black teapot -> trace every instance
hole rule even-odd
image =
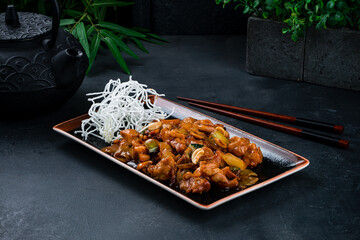
[[[5,13],[0,13],[0,117],[6,112],[16,113],[25,112],[36,112],[51,109],[59,105],[72,96],[80,86],[85,76],[88,65],[88,59],[81,45],[73,35],[60,28],[59,29],[60,18],[58,2],[55,0],[51,0],[52,4],[52,18],[40,14],[27,12],[21,12],[17,13],[13,5],[9,5]]]

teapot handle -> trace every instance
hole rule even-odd
[[[60,22],[60,11],[59,6],[57,0],[51,0],[52,6],[52,22],[51,39],[49,43],[48,41],[48,47],[51,48],[55,46],[56,41],[59,28]]]

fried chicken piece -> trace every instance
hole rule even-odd
[[[180,133],[174,130],[169,130],[165,128],[163,129],[162,129],[160,133],[161,139],[171,145],[176,151],[178,153],[182,154],[185,150],[187,147],[185,139],[185,134]]]
[[[196,126],[199,131],[209,133],[213,132],[215,130],[215,126],[214,125],[210,120],[206,119],[204,120],[199,120],[195,122],[194,121],[194,126]]]
[[[120,157],[124,158],[128,161],[132,160],[133,158],[133,150],[127,142],[123,139],[119,144],[119,146],[117,150],[114,154],[114,157]]]
[[[246,166],[255,167],[262,162],[263,158],[262,152],[261,151],[259,147],[258,147],[253,143],[251,143],[248,148],[243,157],[244,162],[248,165]]]
[[[121,135],[128,145],[130,145],[134,139],[136,139],[139,135],[139,134],[136,130],[132,129],[128,129],[120,131],[120,135]]]
[[[237,178],[234,178],[230,180],[227,177],[229,173],[228,172],[228,168],[220,169],[217,165],[216,163],[203,161],[203,162],[200,163],[199,171],[201,172],[201,175],[208,179],[212,182],[224,188],[233,188],[237,186],[238,186],[238,182]]]
[[[249,139],[245,138],[242,138],[235,136],[231,138],[227,148],[229,152],[233,154],[238,157],[242,157],[244,155],[248,148],[250,144],[250,143]]]
[[[169,156],[167,157],[162,159],[155,165],[149,165],[147,169],[147,170],[153,178],[160,180],[168,180],[172,178],[175,174],[175,162],[173,158]]]
[[[180,126],[181,128],[182,124],[187,123],[193,124],[194,122],[198,121],[198,120],[191,117],[186,117],[188,118],[184,118],[181,122]]]
[[[206,179],[202,177],[197,173],[185,172],[187,173],[183,174],[182,178],[180,181],[180,189],[188,194],[189,193],[199,193],[206,192],[210,190],[211,186],[210,182]]]
[[[178,127],[181,121],[180,119],[167,119],[165,120],[161,120],[162,124],[162,128],[166,128],[170,130],[175,128],[179,128]]]
[[[118,150],[119,146],[119,144],[112,144],[112,145],[102,148],[101,151],[112,155],[113,154]]]
[[[247,166],[254,167],[258,165],[258,164],[262,162],[263,156],[261,151],[259,147],[257,147],[254,143],[250,143],[249,139],[245,138],[240,138],[235,136],[230,139],[230,143],[228,146],[228,151],[233,154],[243,159]]]

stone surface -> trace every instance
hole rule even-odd
[[[79,90],[66,104],[44,115],[22,119],[4,120],[2,114],[0,121],[0,240],[74,239],[78,240],[159,239],[183,240],[188,239],[278,239],[282,240],[333,239],[360,239],[360,158],[360,111],[356,111],[351,103],[360,103],[360,94],[354,91],[325,87],[301,82],[287,81],[250,75],[245,70],[246,36],[163,36],[171,42],[162,46],[145,44],[150,54],[137,53],[141,60],[126,58],[134,79],[144,83],[162,93],[169,99],[190,106],[175,97],[181,96],[240,106],[260,110],[343,124],[346,132],[340,137],[350,141],[350,149],[343,150],[282,133],[196,108],[201,111],[305,157],[310,160],[310,165],[304,170],[209,211],[202,211],[73,141],[51,130],[54,125],[87,112],[90,104],[85,93],[102,91],[109,78],[126,80],[128,76],[122,72],[110,53],[101,51],[92,69]]]
[[[337,30],[329,29],[320,31],[310,27],[307,32],[304,68],[304,81],[323,85],[351,89],[360,90],[360,31],[342,30]]]
[[[304,38],[299,38],[298,42],[292,42],[290,34],[282,34],[282,29],[288,26],[284,23],[271,20],[254,17],[250,17],[248,20],[247,37],[247,46],[246,69],[249,73],[264,76],[292,80],[301,81],[303,78],[303,60],[305,43]]]

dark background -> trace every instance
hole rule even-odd
[[[116,22],[121,25],[128,27],[134,26],[148,28],[154,33],[160,34],[171,35],[190,34],[194,35],[203,34],[246,34],[247,15],[242,14],[243,9],[239,8],[234,10],[235,4],[229,4],[224,9],[221,5],[217,5],[214,0],[198,0],[194,1],[188,0],[169,0],[134,0],[135,4],[130,6],[117,8],[116,12],[111,8],[106,9],[108,12],[107,17],[108,21]],[[38,2],[44,0],[35,1],[33,0],[26,4],[20,4],[20,1],[6,0],[0,0],[0,12],[6,12],[6,5],[15,3],[18,11],[39,12],[38,7]],[[46,1],[46,15],[51,15],[51,6],[50,1]]]
[[[198,0],[194,1],[186,0],[169,1],[159,0],[135,0],[135,4],[133,7],[133,25],[151,29],[154,33],[171,35],[176,34],[245,34],[246,32],[247,15],[242,14],[242,9],[240,8],[234,11],[234,4],[230,4],[224,8],[220,5],[216,5],[215,0]],[[123,9],[119,11],[122,13]]]

